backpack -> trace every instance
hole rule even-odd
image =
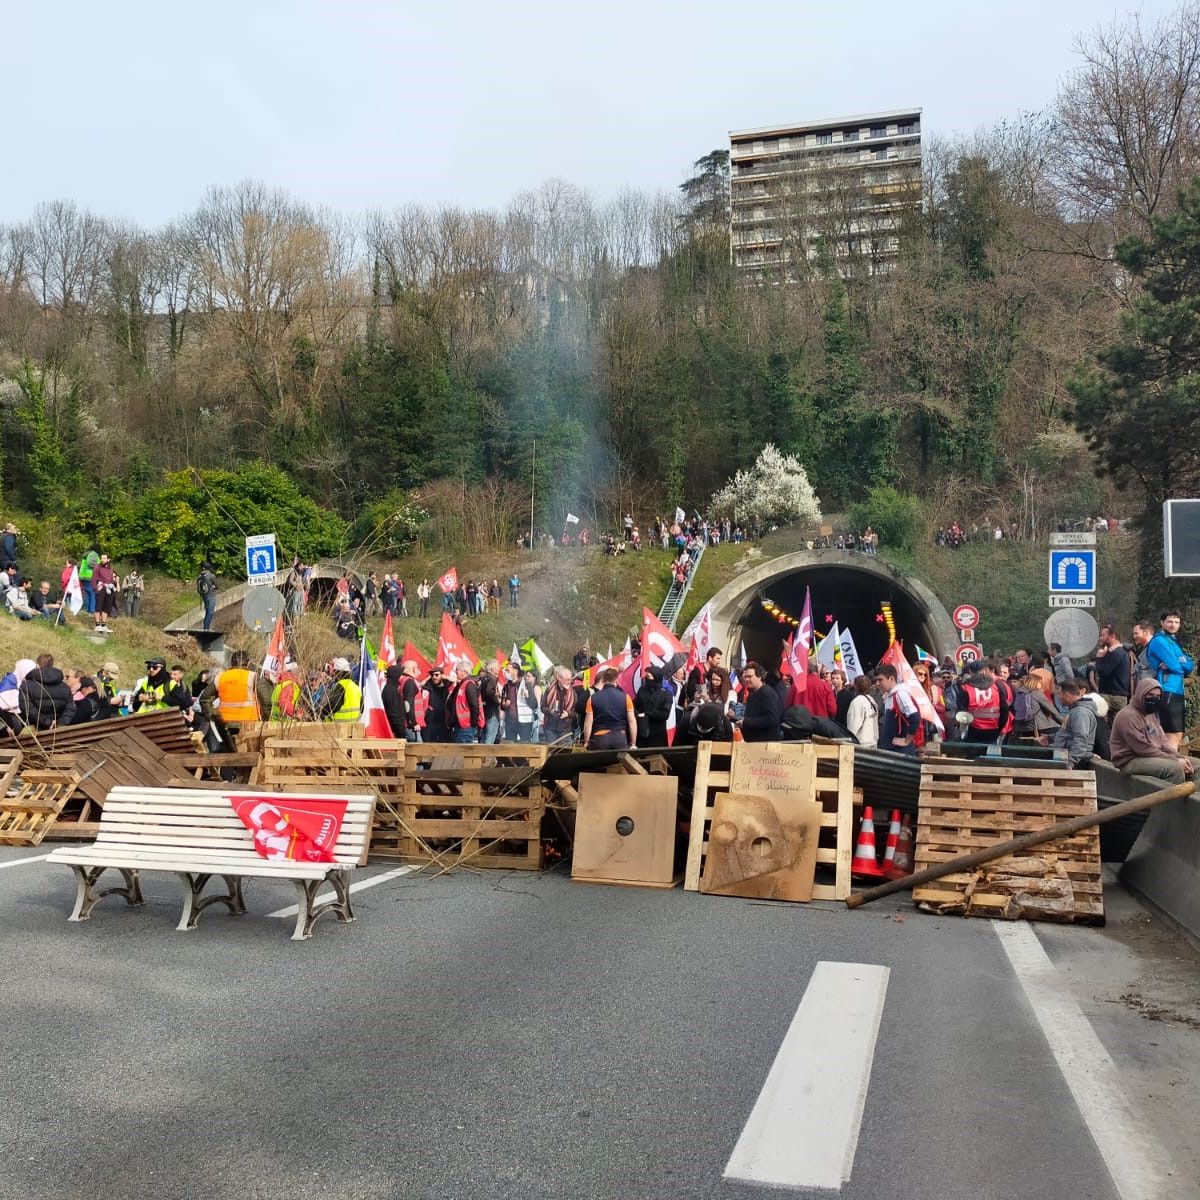
[[[1024,724],[1033,722],[1037,709],[1036,702],[1032,693],[1024,688],[1015,689],[1013,704],[1013,715],[1016,722]]]
[[[197,592],[202,597],[209,595],[216,591],[215,578],[211,572],[207,571],[202,571],[199,576],[197,582]]]

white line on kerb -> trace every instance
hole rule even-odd
[[[1133,1113],[1114,1062],[1065,985],[1032,928],[1022,922],[991,922],[1030,1004],[1051,1051],[1122,1200],[1155,1200],[1162,1195],[1164,1177],[1171,1168],[1166,1151]]]
[[[49,854],[36,856],[12,860],[4,862],[0,862],[0,869],[31,863],[43,861],[49,858]]]
[[[725,1178],[778,1187],[840,1189],[851,1175],[889,974],[888,968],[875,965],[819,961],[757,1100],[723,1173]]]
[[[404,865],[349,885],[349,891],[352,893],[372,887],[392,879],[412,873],[418,869],[416,865]],[[298,912],[298,905],[292,905],[267,914],[271,918],[295,917]],[[334,898],[333,892],[323,893],[317,897],[315,902]]]

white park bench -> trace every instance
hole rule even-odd
[[[150,869],[178,874],[186,893],[178,931],[194,929],[201,911],[214,903],[225,903],[232,915],[246,912],[241,883],[247,877],[293,881],[300,898],[293,940],[310,938],[313,924],[323,913],[334,912],[341,923],[353,920],[348,889],[348,873],[366,861],[376,797],[372,794],[321,793],[322,798],[345,800],[348,806],[333,851],[336,863],[312,863],[270,860],[256,852],[251,834],[232,808],[231,795],[260,797],[272,803],[285,803],[287,794],[240,790],[220,791],[181,788],[117,787],[108,792],[94,844],[63,847],[50,853],[48,861],[70,865],[77,876],[77,895],[70,921],[86,921],[101,898],[114,894],[123,896],[130,905],[143,904],[139,873]],[[109,868],[121,873],[125,884],[97,891],[98,877]],[[228,893],[200,895],[214,875],[224,879]],[[317,892],[328,881],[335,895],[317,902]],[[297,793],[296,800],[314,798]]]

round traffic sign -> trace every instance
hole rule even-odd
[[[1051,613],[1044,626],[1045,644],[1058,643],[1069,657],[1076,658],[1088,655],[1097,645],[1100,627],[1090,612],[1076,608],[1062,608]]]
[[[979,610],[974,606],[969,604],[961,604],[953,612],[952,619],[955,626],[960,630],[973,629],[978,626],[980,619]]]
[[[242,610],[243,623],[256,632],[271,628],[279,614],[284,610],[285,598],[277,588],[261,586],[250,590],[243,601]]]
[[[955,652],[955,659],[960,667],[979,661],[983,656],[982,649],[979,645],[971,643],[963,643],[958,646]]]

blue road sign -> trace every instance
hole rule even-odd
[[[246,567],[248,583],[252,584],[273,585],[277,575],[277,562],[275,534],[250,536],[246,538]]]
[[[1080,592],[1093,592],[1096,586],[1096,551],[1091,549],[1073,548],[1056,549],[1049,551],[1049,591]]]

